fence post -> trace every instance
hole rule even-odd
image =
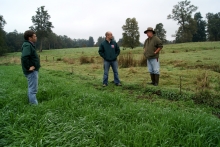
[[[180,75],[180,96],[182,93],[182,77]]]

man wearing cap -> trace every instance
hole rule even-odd
[[[146,33],[148,37],[145,41],[144,46],[144,54],[147,59],[147,63],[148,69],[150,73],[151,79],[151,83],[148,83],[153,85],[155,86],[158,86],[159,82],[160,69],[159,58],[159,53],[162,48],[163,48],[162,42],[156,35],[155,37],[155,32],[152,27],[148,27],[146,31],[144,31],[145,35]]]

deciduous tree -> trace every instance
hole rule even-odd
[[[197,29],[195,34],[193,34],[193,38],[192,40],[193,42],[206,41],[206,29],[205,31],[206,27],[206,21],[202,20],[203,17],[202,17],[200,12],[197,12],[196,14],[195,12],[194,19],[195,20],[197,25]]]
[[[7,51],[6,38],[6,32],[4,30],[4,26],[6,23],[6,22],[2,15],[0,15],[0,56],[4,55]]]
[[[220,12],[215,14],[211,13],[206,14],[207,22],[207,26],[208,40],[211,41],[220,41]]]
[[[127,18],[126,21],[125,25],[122,26],[122,28],[124,32],[122,34],[123,38],[121,39],[123,39],[122,46],[124,47],[128,47],[133,49],[134,48],[140,45],[140,44],[139,40],[140,36],[139,30],[138,23],[136,20],[136,18]]]
[[[49,21],[50,17],[50,16],[46,10],[45,9],[44,10],[45,6],[41,6],[40,8],[37,8],[36,15],[32,17],[33,26],[30,27],[30,29],[36,32],[38,39],[40,42],[40,51],[42,51],[42,44],[45,37],[48,37],[49,33],[53,32],[52,31],[52,28],[54,28],[52,24],[53,23]]]
[[[164,28],[163,29],[163,25],[164,24],[160,23],[158,24],[157,24],[154,30],[155,30],[156,34],[158,37],[159,38],[161,39],[164,44],[166,41],[166,32]]]
[[[192,37],[193,35],[196,31],[196,23],[192,17],[191,14],[197,10],[197,7],[193,5],[190,4],[191,2],[187,0],[183,1],[177,3],[179,4],[173,6],[172,13],[167,16],[167,19],[172,19],[177,22],[180,26],[177,32],[176,36],[177,36],[176,40],[182,42],[188,42],[192,41]]]

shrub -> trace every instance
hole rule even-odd
[[[80,59],[80,64],[94,63],[95,62],[94,57],[89,58],[91,57],[81,56]]]
[[[137,62],[134,58],[132,54],[130,52],[125,55],[120,55],[119,58],[118,62],[120,67],[123,68],[133,67],[137,66]]]
[[[61,58],[57,58],[57,61],[62,61],[62,59]]]
[[[138,65],[139,63],[139,66],[144,67],[148,66],[147,65],[147,61],[146,63],[147,60],[145,56],[143,55],[139,61]]]
[[[63,58],[63,62],[70,64],[74,64],[74,59],[72,58]]]
[[[209,88],[210,84],[209,79],[208,81],[208,76],[207,72],[203,73],[198,75],[196,80],[195,83],[197,87],[195,88],[198,90],[203,91],[205,89]]]
[[[216,108],[220,108],[220,99],[218,95],[215,95],[210,92],[211,91],[205,90],[203,91],[201,91],[197,92],[193,98],[194,102],[198,104],[205,104],[212,107]]]

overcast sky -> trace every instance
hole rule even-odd
[[[125,23],[125,19],[135,17],[138,22],[140,34],[140,41],[143,43],[147,36],[143,33],[148,27],[155,27],[159,23],[163,23],[164,27],[167,32],[167,40],[173,40],[172,36],[178,28],[177,22],[167,19],[167,15],[171,13],[174,5],[176,5],[180,0],[112,0],[110,1],[100,0],[37,0],[33,1],[29,0],[0,0],[0,15],[4,15],[3,16],[7,23],[3,29],[7,32],[11,32],[15,30],[15,29],[19,32],[23,32],[28,29],[32,24],[31,17],[36,14],[37,8],[41,6],[45,6],[46,11],[47,10],[51,17],[50,21],[51,21],[54,27],[52,30],[58,35],[66,35],[71,38],[76,38],[74,39],[82,38],[87,39],[92,36],[96,43],[98,36],[104,36],[106,31],[111,31],[115,37],[116,41],[122,37],[122,27]],[[197,12],[201,12],[201,13],[205,20],[205,16],[208,12],[215,13],[220,12],[220,0],[191,0],[191,4],[192,4],[198,7]]]

